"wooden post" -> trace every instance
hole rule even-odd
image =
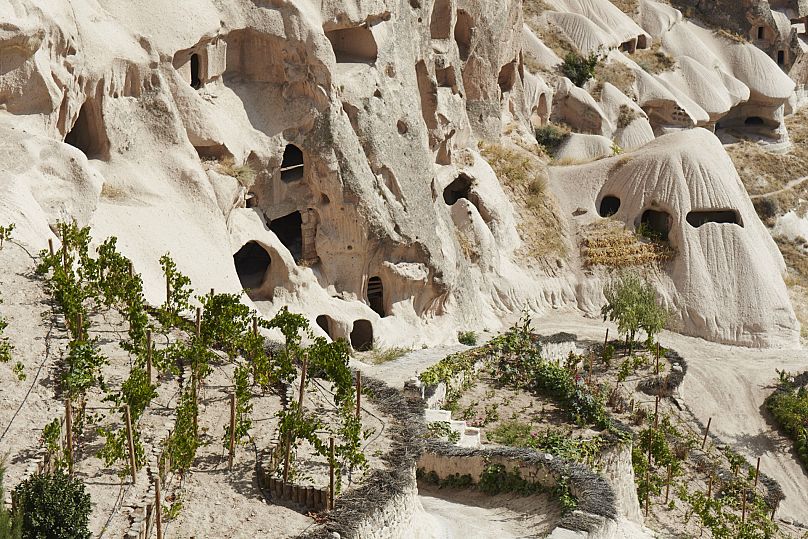
[[[129,261],[128,264],[128,273],[130,278],[133,278],[134,276],[134,270],[132,261]]]
[[[48,245],[50,257],[54,255],[54,247],[52,238],[49,238],[48,241]]]
[[[742,493],[743,498],[742,503],[742,523],[745,523],[746,518],[747,498],[747,491],[744,489]]]
[[[594,352],[590,352],[589,357],[589,367],[587,381],[587,386],[591,387],[591,383],[593,367],[594,359]]]
[[[72,412],[72,404],[70,399],[68,398],[65,403],[65,423],[68,466],[69,471],[72,475],[73,467],[73,453]]]
[[[147,375],[149,386],[152,382],[152,350],[153,346],[152,339],[152,334],[151,330],[146,330],[147,350]]]
[[[201,308],[197,306],[196,311],[196,336],[199,337],[201,333]]]
[[[656,351],[656,375],[658,378],[659,374],[659,370],[660,352],[660,346],[659,342],[657,342]]]
[[[257,316],[253,316],[252,325],[252,331],[254,336],[257,336],[258,332],[258,321]]]
[[[358,369],[356,372],[356,415],[357,419],[361,419],[361,389],[362,385],[361,378],[361,373]]]
[[[62,258],[63,268],[66,272],[68,268],[67,255],[67,251],[66,246],[63,242],[61,249],[62,253]]]
[[[328,510],[334,510],[335,484],[334,455],[335,442],[333,436],[329,440],[329,505]]]
[[[666,481],[666,485],[665,504],[667,504],[669,500],[670,484],[671,484],[672,476],[672,465],[668,463],[667,477]]]
[[[754,484],[754,489],[756,489],[758,482],[759,478],[760,470],[761,457],[758,457],[757,460],[756,470]]]
[[[655,402],[655,415],[654,428],[657,429],[659,424],[659,405],[660,399],[659,395],[656,395]]]
[[[708,479],[708,490],[707,497],[709,498],[713,497],[712,496],[713,478],[712,471]]]
[[[307,373],[308,361],[308,354],[304,353],[303,363],[302,367],[301,378],[298,403],[299,411],[302,412],[303,403],[305,387]]]
[[[230,426],[229,455],[229,468],[232,469],[235,447],[235,437],[236,415],[236,395],[231,393],[230,398]]]
[[[707,427],[706,427],[701,448],[703,450],[706,444],[707,437],[710,429],[712,419],[711,416],[708,420],[708,422]]]
[[[124,408],[127,433],[130,467],[133,485],[135,484],[137,471],[136,464],[136,456],[133,435],[130,406],[125,403]]]
[[[170,303],[171,295],[171,288],[170,279],[168,275],[166,275],[166,305],[168,309],[168,307]]]
[[[198,414],[197,391],[196,369],[192,366],[192,382],[191,380],[192,388],[192,395],[194,406],[193,428],[195,437],[198,433]]]
[[[79,311],[76,318],[76,327],[74,333],[75,338],[80,341],[83,335],[83,314]]]
[[[283,473],[283,484],[285,485],[288,480],[288,473],[290,456],[290,452],[291,440],[287,437],[285,448],[284,460]]]
[[[212,288],[210,290],[210,295],[211,297],[215,296],[215,290],[216,289]]]
[[[606,331],[606,335],[604,341],[604,349],[608,344],[609,328],[607,328]]]
[[[653,430],[649,428],[649,437],[648,452],[647,457],[649,470],[652,465],[652,452],[653,434]]]
[[[155,511],[156,533],[157,539],[163,539],[162,524],[162,517],[161,494],[161,482],[159,472],[155,478]]]
[[[645,508],[645,515],[647,518],[649,514],[650,502],[650,463],[646,470],[646,485]]]

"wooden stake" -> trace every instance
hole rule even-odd
[[[76,339],[80,341],[82,340],[83,332],[83,314],[79,311],[76,318],[76,327],[74,333]]]
[[[132,481],[135,485],[137,472],[136,463],[136,458],[132,426],[130,406],[127,404],[124,406],[128,445],[130,466]]]
[[[230,433],[229,448],[229,468],[232,469],[233,461],[234,459],[235,443],[236,409],[236,395],[231,393],[230,398]]]
[[[669,500],[670,484],[671,484],[672,476],[672,466],[670,463],[668,466],[667,474],[666,485],[665,504],[667,504]]]
[[[332,436],[329,441],[329,505],[328,510],[334,510],[335,483],[334,454],[335,450],[335,442]]]
[[[652,465],[652,450],[653,436],[653,432],[650,428],[649,431],[649,435],[648,454],[647,456],[649,470]]]
[[[171,288],[170,279],[168,275],[166,275],[166,304],[167,308],[170,304],[171,294]]]
[[[147,375],[149,386],[152,382],[152,357],[153,351],[152,334],[151,330],[146,330],[147,348]]]
[[[308,354],[304,353],[303,363],[302,367],[300,387],[299,394],[298,407],[300,412],[302,412],[305,387],[307,373],[308,361]]]
[[[713,476],[712,473],[711,473],[708,479],[708,490],[707,497],[710,498],[712,497]]]
[[[67,252],[66,247],[63,242],[61,249],[62,253],[62,258],[63,268],[66,272],[68,268],[67,256]]]
[[[134,271],[133,264],[130,260],[128,263],[128,273],[130,278],[133,278],[134,276]]]
[[[660,346],[659,342],[657,342],[656,351],[656,376],[659,376],[659,371],[660,351]]]
[[[285,486],[288,480],[288,471],[289,465],[291,444],[291,440],[287,437],[285,449],[284,461],[283,474],[283,482]]]
[[[654,428],[657,429],[659,424],[659,405],[660,399],[659,395],[656,395],[655,402],[655,417]]]
[[[65,403],[65,422],[68,465],[69,471],[72,475],[73,467],[73,441],[72,424],[73,426],[72,417],[72,404],[70,399],[68,398]]]
[[[606,331],[606,335],[604,341],[604,349],[608,344],[609,328],[607,328]]]
[[[49,238],[48,241],[48,245],[50,257],[54,255],[54,246],[52,238]]]
[[[257,337],[258,331],[258,320],[257,316],[254,316],[252,322],[252,327],[253,335]]]
[[[196,336],[199,337],[201,333],[201,308],[197,306],[196,311]]]
[[[743,495],[742,506],[742,523],[745,523],[746,518],[747,498],[747,492],[745,489],[742,494]]]
[[[701,448],[703,450],[706,444],[707,437],[710,429],[712,419],[711,416],[708,420],[708,422],[707,427],[706,427]]]
[[[161,482],[159,472],[155,478],[155,511],[156,533],[157,539],[163,539],[162,522],[161,490]]]
[[[591,383],[594,359],[594,352],[590,352],[589,357],[589,369],[587,381],[587,386],[591,387]]]
[[[361,420],[361,389],[362,385],[361,376],[361,372],[357,370],[356,373],[356,417]]]
[[[210,295],[211,297],[215,296],[215,290],[216,289],[212,288],[210,290]]]
[[[759,457],[758,456],[757,461],[756,470],[754,484],[754,490],[757,487],[759,478],[761,458]]]

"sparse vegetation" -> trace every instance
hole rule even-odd
[[[233,157],[228,156],[217,162],[216,168],[219,173],[236,178],[243,187],[248,188],[254,184],[256,176],[256,172],[250,164],[246,163],[243,165],[236,165]]]
[[[15,227],[14,222],[6,226],[0,226],[0,251],[3,247],[5,242],[11,240],[13,231]]]
[[[370,351],[370,359],[373,364],[383,364],[400,358],[412,350],[410,349],[412,348],[400,347],[379,348],[375,347]]]
[[[460,439],[460,433],[452,429],[450,423],[445,421],[431,422],[427,426],[427,437],[434,438],[443,439],[455,445]]]
[[[477,336],[476,332],[472,331],[462,331],[458,333],[458,341],[462,344],[469,346],[475,346],[477,343]]]
[[[581,87],[589,80],[594,77],[596,69],[602,58],[600,54],[591,51],[589,55],[585,56],[572,52],[565,54],[563,63],[560,66],[561,73],[572,81],[576,86]]]
[[[601,98],[602,90],[605,83],[610,83],[627,96],[630,97],[637,95],[633,87],[636,81],[636,76],[633,70],[628,66],[621,62],[612,61],[608,63],[598,62],[594,70],[593,75],[597,82],[591,92],[596,101]]]
[[[627,127],[635,120],[642,116],[629,106],[625,104],[619,106],[618,120],[617,124],[618,128],[623,129]]]
[[[804,467],[808,470],[808,372],[798,377],[783,371],[778,371],[779,377],[779,382],[775,391],[766,398],[765,405],[767,410],[771,413],[778,425],[793,441],[797,455]],[[801,378],[803,383],[796,383],[797,378]]]
[[[571,131],[567,126],[549,123],[540,127],[535,130],[535,136],[538,143],[545,151],[549,155],[553,155],[565,141],[569,138]]]
[[[675,69],[676,61],[672,56],[661,50],[661,45],[659,41],[654,41],[650,47],[645,49],[637,49],[632,55],[632,59],[645,71],[652,74],[658,74]]]
[[[590,267],[601,266],[617,268],[622,268],[653,265],[663,263],[671,259],[675,253],[668,243],[648,241],[626,229],[622,224],[615,221],[606,219],[594,223],[582,230],[582,239],[580,245],[585,264]]]

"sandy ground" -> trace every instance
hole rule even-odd
[[[459,489],[439,489],[433,485],[419,484],[419,497],[425,513],[416,515],[413,520],[414,524],[408,536],[414,539],[465,539],[470,538],[489,539],[510,539],[534,537],[543,537],[552,530],[560,519],[560,508],[548,495],[541,495],[524,497],[513,494],[490,496],[473,490]]]
[[[193,469],[182,479],[174,475],[164,487],[165,507],[177,500],[183,505],[178,517],[166,523],[166,538],[295,537],[314,524],[314,520],[294,507],[287,507],[265,498],[258,488],[255,475],[256,453],[276,438],[278,397],[255,390],[253,396],[253,427],[250,432],[254,441],[238,448],[233,469],[229,471],[221,437],[229,420],[229,397],[233,387],[233,366],[223,361],[218,362],[200,393],[200,429],[204,436]],[[55,393],[59,364],[67,346],[66,331],[59,317],[53,315],[43,282],[33,275],[34,261],[18,245],[8,243],[0,253],[0,290],[3,300],[0,312],[10,322],[5,334],[15,346],[12,363],[0,365],[0,457],[7,456],[6,493],[22,480],[32,457],[41,446],[41,431],[49,421],[64,414],[64,406]],[[86,485],[93,504],[90,527],[94,537],[122,537],[128,528],[130,512],[141,503],[149,483],[145,469],[140,470],[136,484],[120,477],[121,463],[108,467],[95,455],[104,443],[95,428],[121,426],[121,414],[102,401],[104,394],[95,388],[88,395],[87,411],[96,417],[79,440],[74,472]],[[131,358],[118,345],[127,327],[115,312],[91,315],[90,336],[99,339],[102,352],[110,359],[102,373],[111,390],[120,387],[131,369]],[[179,393],[178,380],[169,376],[158,385],[158,394],[144,414],[138,428],[148,455],[158,453],[160,444],[174,424],[174,411]],[[363,447],[371,469],[382,465],[379,457],[389,449],[387,418],[365,399],[363,403],[363,426],[370,434]],[[316,380],[308,389],[304,405],[325,419],[336,415],[328,385]],[[328,467],[324,458],[314,457],[304,448],[298,454],[304,483],[327,484]],[[19,382],[11,369],[17,360],[25,364],[26,381]],[[364,472],[355,472],[352,485],[344,478],[344,490],[354,487]],[[164,336],[155,336],[155,346],[160,349],[168,342]]]

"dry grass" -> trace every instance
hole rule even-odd
[[[400,358],[411,351],[412,348],[394,347],[384,349],[374,348],[369,352],[367,353],[367,357],[373,364],[377,365],[389,362]]]
[[[624,64],[619,62],[613,62],[606,64],[599,62],[595,68],[594,78],[598,80],[591,93],[596,100],[600,99],[604,83],[608,82],[617,88],[623,93],[629,97],[635,96],[634,85],[636,81],[636,76],[631,68]]]
[[[571,53],[576,53],[576,49],[566,37],[561,30],[552,25],[543,28],[533,27],[534,31],[542,42],[562,59]]]
[[[240,165],[236,165],[233,157],[228,156],[219,161],[216,166],[216,170],[220,173],[226,175],[236,178],[243,187],[248,188],[252,186],[256,177],[256,171],[248,164]]]
[[[478,261],[480,257],[479,251],[477,247],[466,232],[461,230],[455,229],[455,237],[458,243],[461,252],[466,259],[472,263]]]
[[[513,202],[517,206],[521,219],[519,226],[520,235],[524,242],[527,255],[546,261],[551,258],[564,258],[567,252],[559,207],[556,200],[547,188],[548,175],[546,162],[536,155],[517,147],[511,148],[496,144],[486,144],[481,147],[481,153],[494,170]]]
[[[785,280],[796,315],[801,325],[802,339],[808,338],[808,243],[804,239],[798,240],[789,240],[778,236],[775,240],[782,254],[787,267],[787,275]]]
[[[746,37],[738,33],[721,28],[718,28],[714,30],[715,35],[722,37],[729,40],[740,43],[749,43]]]
[[[803,108],[798,113],[787,118],[785,122],[793,145],[789,152],[781,154],[772,153],[757,143],[744,141],[731,145],[726,148],[748,192],[752,195],[763,195],[783,188],[791,181],[808,175],[808,108]],[[782,210],[787,211],[795,206],[799,197],[799,189],[792,192],[781,193],[775,197]]]
[[[661,46],[659,42],[655,41],[650,48],[644,49],[637,49],[631,56],[634,61],[645,71],[652,74],[659,74],[668,71],[673,70],[676,64],[674,58],[665,52],[661,50]]]
[[[622,129],[627,127],[636,119],[640,117],[640,114],[626,104],[624,104],[619,107],[618,122],[618,128]]]
[[[628,15],[633,16],[638,13],[639,4],[639,0],[611,0],[611,3],[615,5],[619,9]]]
[[[543,12],[552,9],[544,0],[524,0],[523,5],[523,12],[526,18],[529,17],[536,17],[540,16]]]
[[[667,245],[646,240],[625,229],[622,223],[607,219],[592,224],[582,230],[580,243],[582,259],[587,267],[602,266],[621,268],[635,266],[645,266],[667,262],[674,256],[675,252]]]

